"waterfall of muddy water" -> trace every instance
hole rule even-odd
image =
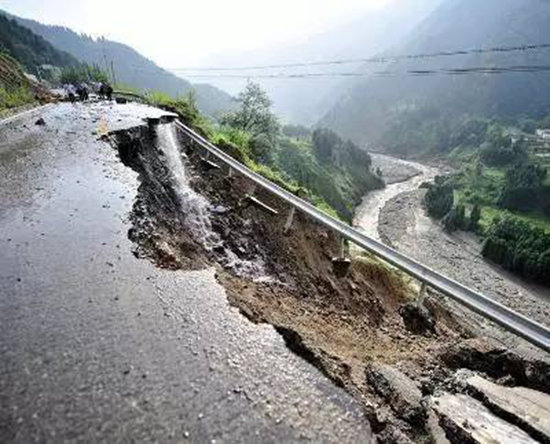
[[[378,228],[380,212],[388,201],[402,193],[415,190],[424,182],[432,181],[436,175],[441,174],[439,169],[421,164],[379,154],[371,154],[374,168],[380,168],[382,171],[382,176],[388,185],[383,189],[370,192],[363,198],[362,203],[357,207],[353,223],[354,227],[360,230],[368,236],[380,241]],[[405,176],[401,177],[402,171],[408,171],[409,177]]]
[[[158,148],[162,151],[167,166],[172,176],[173,185],[178,194],[180,207],[185,216],[184,222],[191,232],[194,238],[200,242],[206,250],[211,251],[216,247],[218,251],[222,251],[223,242],[217,233],[213,231],[210,219],[211,209],[211,204],[205,197],[197,193],[190,187],[188,175],[184,164],[173,124],[169,123],[157,125],[157,140]],[[227,248],[223,248],[223,253],[220,260],[224,266],[233,270],[237,275],[252,277],[256,280],[266,280],[263,261],[259,257],[253,261],[239,259],[237,255]]]

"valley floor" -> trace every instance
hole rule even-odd
[[[435,168],[380,155],[373,155],[375,169],[378,165],[391,182],[396,176],[402,178],[409,174],[409,179],[398,183],[399,187],[395,193],[395,184],[389,185],[386,191],[382,190],[375,193],[386,193],[376,203],[371,213],[369,206],[373,198],[367,195],[363,204],[359,209],[355,224],[370,232],[375,231],[377,237],[401,252],[482,293],[525,315],[542,323],[547,323],[550,318],[550,289],[542,286],[526,282],[503,269],[486,261],[481,255],[481,241],[471,233],[457,232],[450,235],[444,232],[438,224],[427,216],[422,206],[422,202],[425,191],[417,188],[423,179],[430,180],[439,171]],[[485,334],[505,339],[511,345],[525,345],[522,341],[505,334],[475,315],[472,327],[480,327]],[[470,319],[472,315],[457,305],[452,310],[463,314],[464,319]],[[378,217],[373,220],[365,215],[378,213]],[[411,166],[416,167],[419,175],[411,171]]]

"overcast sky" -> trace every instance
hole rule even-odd
[[[16,15],[34,19],[47,24],[58,24],[95,36],[102,35],[110,39],[128,44],[166,68],[185,66],[194,66],[218,53],[250,50],[269,45],[299,40],[327,28],[399,0],[279,0],[275,1],[259,0],[156,0],[152,1],[132,0],[0,0],[0,8]]]

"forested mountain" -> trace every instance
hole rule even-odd
[[[252,66],[288,63],[314,62],[338,59],[361,58],[369,57],[398,43],[435,9],[442,0],[392,0],[383,8],[369,13],[350,21],[314,35],[307,36],[290,44],[282,44],[243,53],[232,53],[214,54],[206,64],[212,66]],[[338,88],[342,82],[341,78],[308,79],[292,80],[256,79],[268,92],[274,103],[275,111],[288,122],[310,125],[316,122],[328,111],[335,101],[333,90]],[[329,66],[299,67],[295,69],[277,69],[264,72],[260,70],[247,71],[246,74],[284,73],[319,72],[329,73],[347,71],[357,65],[335,65]],[[242,90],[246,84],[246,79],[239,80],[222,78],[208,80],[217,86],[235,94]],[[233,74],[243,74],[242,70]]]
[[[522,65],[550,65],[550,49],[537,51],[462,55],[462,56],[392,62],[385,66],[377,65],[363,66],[363,70],[387,70],[395,74],[388,76],[373,75],[348,85],[349,90],[340,96],[338,102],[320,122],[321,126],[328,126],[362,144],[378,145],[402,154],[414,154],[425,149],[427,144],[434,146],[445,145],[444,139],[449,137],[453,124],[466,115],[493,118],[501,118],[525,116],[539,118],[550,110],[550,75],[546,73],[511,73],[494,75],[484,74],[454,76],[444,75],[417,76],[405,75],[405,71],[413,69],[427,69],[483,67]],[[481,48],[550,42],[550,0],[447,0],[401,44],[387,52],[393,54],[412,54],[473,48]]]
[[[27,28],[20,25],[14,20],[4,15],[0,14],[0,51],[5,51],[21,63],[27,71],[36,74],[38,66],[47,64],[62,67],[74,66],[79,64],[76,58],[65,52],[59,50],[43,38],[37,35]]]
[[[42,37],[56,48],[67,52],[81,61],[93,65],[97,65],[107,71],[111,72],[111,64],[117,82],[141,89],[157,90],[173,96],[184,94],[194,88],[196,90],[199,108],[204,112],[212,115],[224,110],[232,109],[234,105],[232,97],[228,94],[209,85],[193,85],[189,82],[159,67],[152,61],[143,56],[129,46],[103,38],[95,39],[85,35],[78,34],[70,29],[64,27],[44,25],[36,21],[13,16],[9,16],[14,18],[18,23]]]

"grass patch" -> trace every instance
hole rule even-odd
[[[28,104],[34,102],[34,98],[31,92],[25,87],[21,87],[10,89],[0,86],[0,111],[8,109],[14,108]]]

